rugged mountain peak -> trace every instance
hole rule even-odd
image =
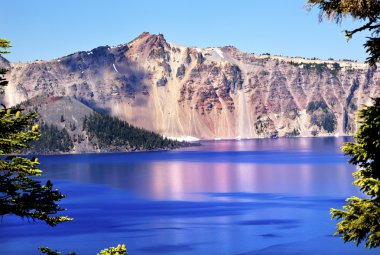
[[[153,35],[148,32],[144,32],[142,33],[137,37],[133,40],[131,42],[142,40],[148,38],[146,37],[150,37]]]
[[[152,34],[145,32],[129,43],[113,47],[105,46],[86,52],[79,52],[57,60],[26,63],[11,63],[11,72],[7,74],[10,82],[5,94],[8,106],[38,95],[47,96],[70,96],[96,108],[104,110],[133,124],[171,137],[192,136],[202,138],[244,138],[286,136],[334,135],[352,134],[355,130],[355,112],[363,104],[368,104],[371,97],[380,96],[380,72],[374,68],[369,69],[365,64],[356,62],[283,57],[266,54],[245,53],[232,46],[205,48],[186,47],[168,43],[162,34]]]
[[[170,48],[170,46],[168,42],[166,40],[162,34],[154,34],[147,38],[145,42],[147,47],[156,48],[160,48],[164,49],[166,48]]]
[[[148,32],[144,32],[141,34],[136,38],[127,44],[133,47],[138,45],[140,46],[142,45],[150,47],[152,46],[156,46],[161,47],[167,45],[165,46],[169,46],[163,34],[151,34]]]

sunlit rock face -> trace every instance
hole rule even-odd
[[[372,98],[380,95],[380,73],[375,67],[369,68],[366,64],[348,61],[317,60],[245,53],[233,47],[213,48],[202,49],[175,45],[166,41],[162,34],[156,35],[144,33],[129,43],[114,47],[104,46],[85,52],[79,52],[54,60],[23,63],[9,63],[3,60],[0,64],[8,63],[11,70],[7,76],[10,82],[5,94],[5,103],[12,105],[37,96],[64,96],[73,97],[93,108],[106,111],[135,125],[155,131],[169,137],[195,137],[204,139],[297,136],[340,135],[353,134],[356,129],[354,112],[364,104],[370,104]]]

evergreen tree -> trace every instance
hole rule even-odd
[[[29,159],[25,157],[11,155],[28,148],[29,143],[39,138],[40,135],[39,126],[34,124],[37,117],[36,113],[32,113],[21,114],[20,110],[3,108],[0,112],[0,216],[13,214],[22,217],[26,217],[35,220],[41,220],[52,226],[71,219],[64,216],[55,216],[56,213],[65,210],[56,203],[65,197],[57,189],[53,189],[52,183],[48,180],[44,185],[33,177],[39,176],[43,173],[38,167],[39,163],[37,158]],[[10,47],[9,41],[0,38],[0,48],[5,49],[0,51],[2,54],[7,53],[5,50]],[[8,84],[4,77],[6,70],[2,69],[0,76],[1,86]]]
[[[127,253],[127,252],[125,244],[118,244],[118,246],[116,247],[112,247],[106,248],[100,251],[97,255],[126,255]],[[51,249],[47,247],[39,247],[39,250],[43,253],[49,255],[58,255],[62,254],[61,252],[54,250]],[[70,255],[76,255],[76,253],[72,252],[71,252],[67,254]]]
[[[126,247],[124,244],[120,244],[116,247],[112,247],[104,249],[97,254],[98,255],[123,255],[127,254]]]
[[[157,133],[133,126],[126,122],[105,114],[98,113],[94,113],[85,117],[83,121],[83,129],[88,135],[90,141],[96,144],[100,148],[108,148],[113,147],[127,148],[131,150],[147,150],[162,149],[175,148],[188,145],[186,142],[181,142],[165,138]]]
[[[364,21],[364,25],[352,30],[345,30],[347,40],[351,39],[353,35],[359,32],[366,31],[371,32],[371,36],[367,37],[367,41],[363,45],[369,55],[367,62],[371,65],[375,65],[380,59],[380,19],[379,21],[380,13],[380,0],[308,0],[308,4],[309,8],[316,6],[320,9],[320,21],[325,17],[338,23],[340,23],[344,18],[349,16],[356,20]]]
[[[8,84],[8,82],[4,77],[7,71],[5,68],[1,68],[0,66],[0,93],[3,93],[3,89],[2,88]],[[10,42],[7,40],[0,38],[0,57],[2,53],[3,54],[5,54],[9,52],[5,50],[10,47],[11,47]]]
[[[380,246],[380,99],[378,98],[373,106],[366,107],[359,111],[360,126],[355,136],[356,143],[346,143],[342,148],[343,152],[347,155],[351,156],[350,163],[358,166],[359,170],[354,173],[354,176],[357,180],[353,183],[361,188],[359,189],[364,192],[368,198],[364,198],[352,197],[347,199],[348,204],[342,208],[345,210],[331,209],[333,218],[341,219],[337,226],[338,228],[336,234],[342,235],[345,242],[349,241],[356,242],[357,245],[364,241],[366,247],[371,248]]]
[[[45,123],[41,123],[41,131],[42,135],[39,139],[31,143],[32,148],[28,151],[30,152],[40,154],[49,153],[53,153],[68,152],[72,150],[74,145],[72,140],[69,134],[65,128],[60,129],[53,125],[49,125]]]
[[[342,210],[336,209],[331,209],[332,217],[341,220],[337,225],[336,235],[341,235],[345,242],[355,242],[358,246],[361,242],[365,242],[365,247],[370,248],[380,247],[380,99],[376,98],[373,106],[366,106],[359,112],[360,126],[355,136],[356,143],[347,143],[342,147],[342,151],[347,155],[351,156],[350,162],[359,168],[353,175],[357,180],[353,183],[361,188],[359,189],[366,194],[367,198],[352,197],[347,199],[347,203]],[[310,7],[317,6],[320,10],[320,19],[324,16],[339,23],[345,17],[350,16],[356,19],[363,21],[364,25],[352,30],[345,31],[348,40],[356,33],[363,31],[371,31],[371,37],[368,37],[364,45],[369,55],[367,62],[371,65],[376,66],[376,62],[380,60],[380,23],[379,19],[380,15],[380,1],[376,0],[308,0]]]

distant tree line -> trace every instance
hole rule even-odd
[[[40,127],[41,133],[40,139],[32,142],[31,148],[24,152],[36,154],[59,153],[63,153],[72,151],[75,143],[82,143],[87,135],[89,141],[97,148],[109,151],[127,151],[142,150],[171,149],[189,145],[189,143],[168,139],[157,133],[133,126],[126,122],[102,113],[94,113],[83,118],[83,129],[81,134],[69,134],[77,128],[74,124],[70,123],[69,129],[64,128],[62,129],[54,125],[50,125],[46,123],[41,123]]]
[[[64,127],[62,130],[54,125],[50,125],[43,122],[40,127],[41,132],[41,136],[38,140],[31,142],[31,148],[33,148],[32,153],[41,153],[68,152],[72,150],[74,145],[72,140],[67,130]]]
[[[298,67],[302,66],[305,70],[310,71],[314,70],[320,75],[325,72],[329,71],[333,76],[337,76],[339,72],[340,72],[342,68],[339,63],[335,62],[333,63],[331,67],[329,67],[328,63],[311,63],[299,62],[289,61],[287,63],[293,66]]]
[[[165,138],[158,134],[141,128],[135,127],[124,121],[118,119],[118,118],[109,116],[101,113],[94,113],[83,118],[83,130],[87,132],[90,142],[99,146],[99,148],[116,147],[124,147],[129,150],[147,150],[173,148],[186,145],[186,143]]]

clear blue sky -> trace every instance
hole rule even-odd
[[[351,28],[358,24],[349,19],[340,26],[328,21],[319,23],[317,10],[309,12],[304,7],[306,0],[193,0],[73,0],[8,0],[1,4],[1,19],[0,36],[12,41],[13,47],[6,57],[12,61],[28,61],[38,59],[52,59],[82,50],[89,50],[102,45],[116,45],[130,41],[145,31],[152,33],[162,33],[168,41],[180,45],[206,47],[233,45],[246,52],[263,53],[291,56],[316,57],[324,59],[331,57],[337,59],[351,59],[363,61],[367,56],[362,46],[365,34],[355,37],[347,43],[342,31],[347,28]]]

